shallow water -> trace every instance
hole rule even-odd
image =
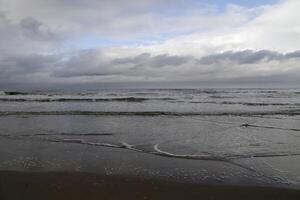
[[[239,183],[239,179],[243,176],[249,179],[265,179],[275,184],[283,184],[293,187],[300,187],[300,90],[294,89],[181,89],[161,90],[109,90],[81,92],[42,92],[20,93],[0,93],[0,141],[2,150],[0,164],[0,169],[4,170],[17,168],[25,170],[31,162],[35,164],[36,151],[40,151],[38,158],[43,160],[53,154],[69,154],[59,148],[66,148],[71,152],[78,153],[78,149],[84,152],[85,156],[95,154],[85,152],[86,147],[117,150],[113,157],[102,156],[106,159],[118,160],[118,156],[141,155],[148,155],[160,159],[182,159],[181,163],[199,162],[203,159],[207,162],[219,162],[232,167],[231,171],[227,169],[214,176],[219,179],[229,176],[225,181]],[[168,174],[174,176],[174,170],[167,166],[167,170],[158,165],[156,169],[146,166],[139,169],[140,171],[147,170],[153,174],[169,170]],[[88,164],[78,161],[71,165],[79,167],[85,165],[84,171],[92,171],[94,164]],[[139,167],[135,158],[131,157],[125,166]],[[51,160],[52,165],[66,166],[64,158],[60,160]],[[189,177],[195,170],[188,169]],[[51,148],[45,148],[45,144],[52,144]],[[212,176],[208,169],[204,169],[208,171],[205,176]],[[204,177],[200,172],[195,174]],[[39,149],[36,144],[43,145]],[[80,157],[73,155],[76,160]]]

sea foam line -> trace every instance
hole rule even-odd
[[[90,115],[107,116],[111,115],[112,116],[116,115],[131,116],[251,116],[258,115],[262,116],[267,115],[282,115],[293,116],[300,115],[300,109],[294,109],[292,110],[285,110],[269,111],[237,112],[185,112],[151,111],[146,111],[134,112],[126,111],[122,112],[116,111],[80,111],[76,110],[64,111],[0,111],[0,116],[17,115]]]

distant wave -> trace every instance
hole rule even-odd
[[[25,92],[11,91],[2,91],[3,94],[8,95],[29,95],[34,93]]]
[[[117,90],[113,90],[108,94],[113,95],[125,94],[140,95],[158,95],[165,92],[177,92],[185,94],[212,94],[210,95],[219,94],[231,94],[229,93],[236,94],[256,93],[259,94],[272,94],[283,93],[281,92],[287,93],[300,94],[299,90],[293,91],[295,90],[274,89],[262,88],[254,89],[256,88],[234,89],[236,88],[228,89],[223,89],[219,88],[215,89],[177,89],[173,88],[175,89],[139,89]],[[100,91],[94,90],[96,91],[77,91],[79,92],[71,91],[0,91],[0,94],[11,95],[49,95],[56,94],[60,95],[69,94],[80,95],[80,96],[100,94],[103,92],[102,90],[98,90]],[[105,93],[110,90],[104,90],[104,93]]]
[[[187,102],[185,103],[200,104],[211,104],[234,105],[257,106],[300,106],[300,103],[281,103],[273,102],[275,103],[269,102],[270,103],[258,102],[245,102],[223,101],[198,101],[182,100],[174,98],[168,97],[127,97],[105,98],[95,98],[91,97],[81,98],[74,97],[76,98],[68,97],[53,97],[49,98],[45,97],[21,98],[19,97],[17,98],[7,97],[0,97],[0,102],[131,102],[136,103],[148,101],[166,101],[172,103],[178,103],[183,102],[181,103]],[[221,99],[223,97],[211,97],[213,98],[217,98]]]
[[[172,101],[177,99],[171,98],[152,98],[132,97],[124,97],[122,98],[0,98],[0,101],[5,102],[107,102],[111,101],[128,102],[140,102],[152,100],[157,100]]]
[[[192,101],[189,103],[194,103],[205,104],[203,103],[212,104],[217,104],[238,105],[255,106],[300,106],[300,103],[270,103],[254,102],[239,102],[223,101],[219,101],[221,102],[215,101]]]
[[[172,112],[152,111],[130,112],[106,111],[108,112],[102,111],[75,111],[77,110],[71,111],[0,111],[0,116],[17,115],[87,115],[110,116],[241,116],[274,115],[287,115],[291,116],[300,115],[300,109],[295,109],[291,110],[285,110],[269,111],[237,112],[239,111],[233,112]]]
[[[211,95],[213,96],[209,96],[209,98],[218,99],[227,99],[230,98],[228,99],[236,98],[240,98],[236,96],[225,96],[215,95]]]

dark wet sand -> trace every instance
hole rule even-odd
[[[170,199],[174,200],[181,199],[231,199],[229,200],[238,199],[270,199],[274,200],[279,199],[285,200],[294,199],[300,199],[300,190],[284,189],[267,187],[208,185],[193,183],[187,183],[152,179],[140,177],[108,176],[85,173],[67,172],[24,172],[2,171],[0,174],[0,200],[27,200],[41,199],[45,200],[50,199],[65,200],[69,199],[73,200],[82,199],[86,200],[93,199],[103,199],[107,200],[114,199],[137,200],[146,199]]]

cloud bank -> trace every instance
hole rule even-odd
[[[181,83],[188,82],[213,84],[218,82],[222,85],[227,83],[238,86],[242,83],[248,84],[267,81],[275,84],[300,85],[300,24],[299,17],[300,1],[294,0],[274,1],[273,5],[263,5],[249,8],[242,5],[229,4],[223,9],[203,1],[164,1],[152,0],[132,1],[130,5],[126,0],[111,1],[105,0],[72,1],[66,0],[61,1],[15,0],[0,0],[0,87],[3,89],[16,84],[20,86],[24,84],[33,85],[66,85],[120,83],[132,86],[136,83],[145,82],[159,83],[166,82],[176,82]]]

